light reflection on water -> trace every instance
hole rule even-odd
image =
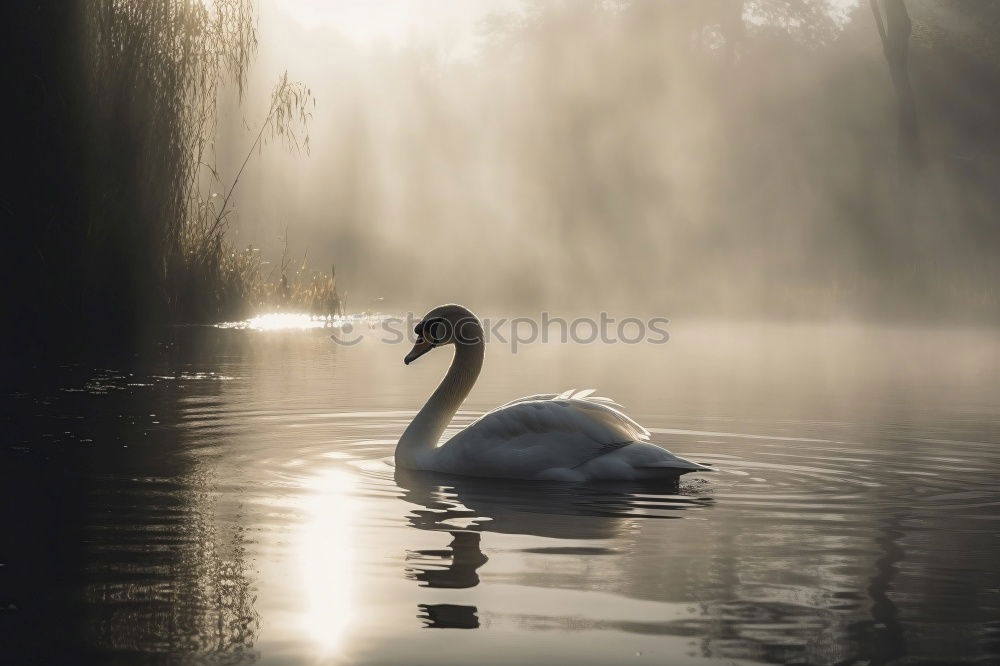
[[[218,328],[261,331],[286,331],[331,328],[341,328],[352,325],[355,321],[360,321],[361,317],[337,315],[324,316],[305,313],[283,312],[275,312],[258,315],[246,320],[230,322],[224,322],[216,325]]]
[[[398,435],[444,371],[448,355],[438,352],[405,369],[404,347],[379,344],[333,346],[324,330],[185,330],[164,358],[122,369],[68,368],[54,391],[30,386],[3,400],[11,439],[3,458],[17,503],[35,507],[36,524],[19,521],[0,569],[4,604],[17,607],[0,618],[15,655],[84,654],[115,663],[469,663],[472,654],[482,663],[855,663],[991,661],[1000,657],[1000,566],[996,565],[1000,402],[998,344],[987,332],[718,325],[675,330],[670,344],[656,347],[534,346],[512,356],[502,347],[489,349],[485,374],[455,426],[514,396],[593,385],[620,402],[674,452],[718,466],[715,474],[688,475],[675,487],[521,484],[407,473],[388,463]],[[64,626],[46,647],[32,640],[33,627]]]

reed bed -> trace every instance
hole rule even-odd
[[[99,311],[99,318],[120,329],[138,330],[152,323],[212,321],[247,314],[269,296],[259,253],[235,248],[228,233],[235,213],[234,196],[244,171],[267,145],[274,141],[296,150],[308,150],[308,124],[315,101],[307,87],[285,75],[276,82],[266,116],[251,120],[253,140],[237,173],[219,173],[214,156],[219,94],[227,86],[233,86],[242,100],[248,72],[257,48],[257,29],[253,0],[97,0],[77,4],[87,36],[81,42],[85,80],[81,97],[85,188],[82,225],[86,230],[79,249],[82,262],[76,286],[84,313]]]

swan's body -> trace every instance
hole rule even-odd
[[[404,468],[470,476],[514,479],[576,481],[660,479],[711,468],[683,459],[652,443],[647,430],[620,411],[610,399],[590,396],[591,391],[536,395],[514,400],[484,415],[439,447],[437,442],[473,386],[482,367],[484,355],[483,331],[476,316],[462,306],[448,305],[434,309],[415,327],[419,339],[406,360],[408,364],[434,347],[455,344],[455,355],[448,373],[400,438],[396,451],[396,464]]]

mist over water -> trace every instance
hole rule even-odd
[[[996,529],[1000,495],[1000,262],[1000,3],[988,0],[70,0],[3,3],[10,15],[10,172],[0,203],[6,238],[7,348],[0,380],[0,664],[627,664],[884,666],[1000,663],[1000,569]],[[462,432],[471,446],[433,448]]]
[[[471,3],[457,18],[440,3],[429,3],[421,21],[405,13],[414,3],[386,3],[410,18],[385,27],[377,12],[304,11],[299,4],[263,3],[259,65],[250,89],[265,95],[276,72],[285,68],[310,86],[317,100],[308,156],[266,152],[237,197],[240,239],[279,257],[286,226],[292,252],[322,270],[333,261],[358,308],[425,306],[448,301],[503,308],[628,309],[682,316],[687,314],[913,316],[924,319],[979,316],[995,310],[996,194],[998,139],[992,119],[997,108],[995,48],[987,30],[954,3],[908,2],[914,25],[910,67],[919,113],[923,165],[912,193],[898,184],[896,98],[869,3],[833,2],[778,3],[764,0],[650,3]],[[995,13],[988,4],[973,3],[985,22]],[[239,144],[236,130],[218,145]]]

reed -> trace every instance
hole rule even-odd
[[[308,148],[307,126],[312,99],[307,87],[284,76],[276,83],[268,110],[237,173],[230,176],[218,173],[213,154],[219,91],[227,84],[234,85],[242,98],[248,70],[258,44],[252,0],[157,0],[104,0],[93,4],[88,12],[91,118],[95,126],[90,153],[98,166],[89,189],[96,197],[89,255],[98,258],[90,281],[104,293],[125,274],[141,293],[122,294],[150,315],[167,314],[173,321],[201,321],[233,316],[249,310],[261,289],[259,255],[233,248],[227,235],[234,210],[232,197],[249,162],[269,141],[278,139],[297,149]],[[106,267],[110,264],[120,266],[109,276]]]
[[[235,212],[231,199],[249,163],[268,142],[277,139],[296,150],[308,150],[308,134],[304,132],[311,117],[309,106],[312,100],[309,90],[301,83],[290,81],[286,72],[274,87],[269,108],[239,168],[227,184],[216,168],[200,159],[199,164],[208,172],[207,187],[191,187],[184,222],[179,234],[170,238],[178,242],[170,247],[165,279],[170,289],[169,305],[175,319],[186,321],[203,321],[242,316],[265,305],[271,291],[263,281],[260,253],[251,246],[242,251],[234,247],[228,237],[229,223]],[[211,137],[207,133],[202,135],[201,150]],[[199,171],[195,178],[204,178]]]
[[[90,346],[106,341],[115,346],[154,334],[164,323],[219,319],[248,311],[265,290],[259,253],[234,248],[228,233],[241,176],[261,150],[273,140],[308,151],[307,127],[313,102],[309,89],[285,75],[276,82],[267,115],[256,120],[246,159],[237,174],[219,173],[214,161],[219,94],[230,85],[242,96],[258,43],[253,0],[73,0],[57,3],[27,0],[10,6],[10,24],[20,26],[6,45],[11,52],[10,85],[21,92],[22,103],[10,106],[10,163],[15,165],[0,212],[10,234],[8,247],[19,248],[4,265],[11,294],[10,315],[22,340],[39,345],[72,345],[58,330],[68,320],[77,330],[72,338]]]

